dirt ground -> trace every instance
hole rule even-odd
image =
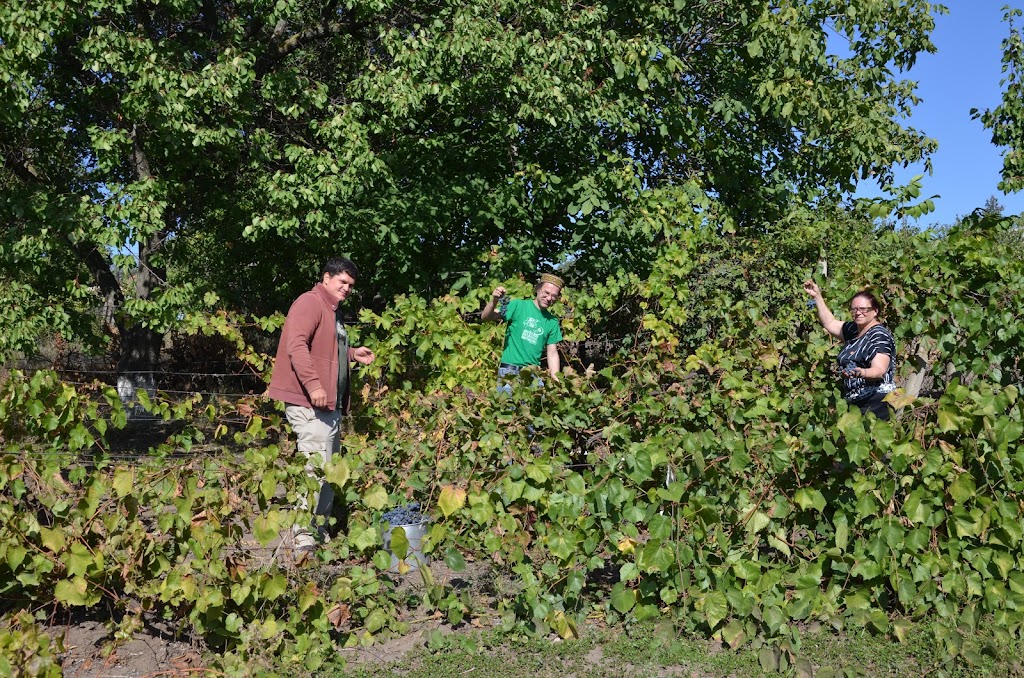
[[[155,677],[168,678],[203,675],[208,667],[203,658],[203,642],[175,637],[172,629],[156,621],[137,631],[129,641],[112,646],[110,633],[104,621],[94,614],[89,618],[74,618],[49,626],[50,636],[62,639],[64,651],[60,656],[63,675],[69,678],[138,678]],[[418,622],[409,634],[384,641],[368,648],[339,649],[340,655],[353,666],[382,665],[402,660],[408,653],[424,644],[423,630],[439,629],[443,634],[455,631],[440,620],[426,620]],[[432,562],[430,568],[436,582],[445,582],[457,588],[477,586],[476,575],[471,571],[456,574],[440,562]],[[422,579],[415,571],[402,577],[401,588],[422,589]],[[466,630],[476,627],[467,625]]]
[[[65,651],[62,657],[62,670],[65,677],[98,678],[137,678],[145,676],[184,676],[202,673],[203,663],[201,649],[188,642],[174,639],[173,635],[155,628],[147,628],[136,633],[132,639],[120,645],[108,654],[110,635],[104,624],[97,620],[72,621],[63,627],[51,627],[50,631],[54,636],[62,637]]]

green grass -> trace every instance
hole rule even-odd
[[[460,632],[417,642],[416,647],[391,664],[383,660],[362,664],[338,662],[321,668],[320,675],[359,678],[453,678],[460,675],[476,678],[516,678],[523,676],[562,678],[616,678],[657,675],[754,677],[767,674],[759,659],[761,649],[748,644],[734,651],[706,639],[679,637],[668,624],[647,624],[623,629],[589,628],[579,640],[556,642],[545,639],[520,639],[489,632]],[[809,663],[816,678],[838,676],[958,678],[972,676],[1024,677],[1024,663],[1019,655],[1020,647],[1003,633],[993,633],[983,625],[977,630],[960,630],[959,654],[952,656],[947,641],[937,638],[929,622],[916,622],[902,644],[891,637],[863,632],[837,634],[828,629],[803,631],[799,658]],[[791,664],[776,675],[800,675]]]

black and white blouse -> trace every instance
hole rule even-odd
[[[862,336],[858,337],[858,327],[853,321],[842,324],[842,335],[844,344],[838,356],[838,363],[841,370],[849,370],[855,368],[869,368],[874,357],[879,354],[887,354],[890,358],[888,369],[882,377],[877,379],[868,379],[860,377],[843,376],[842,392],[848,402],[858,402],[866,400],[877,394],[884,394],[894,390],[895,358],[896,349],[894,335],[883,325],[876,325],[867,330]]]

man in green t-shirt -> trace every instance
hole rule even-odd
[[[562,339],[559,321],[548,309],[560,298],[563,281],[557,275],[543,274],[534,289],[535,299],[512,300],[500,309],[495,309],[499,301],[505,294],[505,288],[501,286],[496,287],[481,314],[482,321],[505,321],[507,325],[499,370],[499,381],[516,374],[525,366],[540,366],[542,356],[546,354],[548,371],[555,379],[560,369],[560,359],[556,344]]]

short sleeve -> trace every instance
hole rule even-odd
[[[893,358],[896,352],[895,340],[891,332],[886,329],[880,333],[874,348],[874,354],[885,354]]]
[[[510,300],[506,306],[504,311],[504,315],[500,316],[506,323],[510,323],[514,318],[516,314],[516,310],[519,304],[519,300]]]
[[[555,321],[553,328],[549,331],[547,339],[547,345],[555,344],[562,341],[563,337],[560,328],[560,322]]]
[[[844,342],[849,342],[856,338],[858,333],[858,329],[856,323],[852,321],[843,323],[841,333]]]

